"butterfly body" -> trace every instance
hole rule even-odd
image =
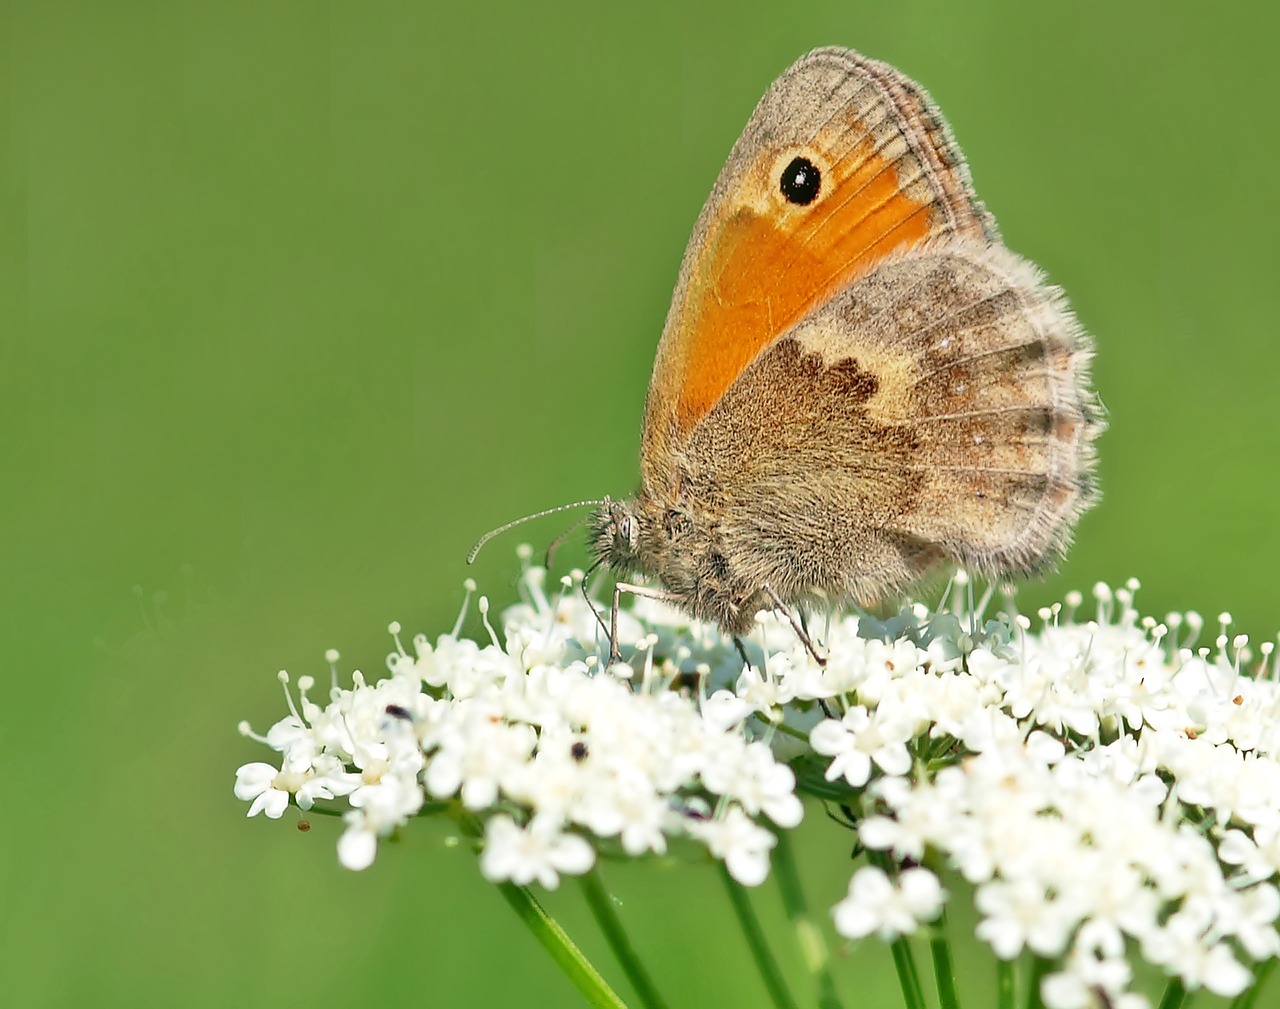
[[[822,49],[798,60],[767,92],[733,151],[693,231],[657,354],[645,410],[640,491],[630,502],[607,502],[593,521],[596,554],[621,574],[640,572],[656,577],[673,600],[732,634],[744,634],[761,608],[823,596],[871,604],[954,561],[994,575],[1035,571],[1061,554],[1077,516],[1093,498],[1091,442],[1102,426],[1087,380],[1091,346],[1056,288],[1000,242],[993,221],[973,193],[966,167],[941,117],[920,88],[892,68],[846,50]]]

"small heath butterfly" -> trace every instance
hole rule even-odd
[[[868,606],[954,562],[994,577],[1040,571],[1061,556],[1080,513],[1095,500],[1093,441],[1105,425],[1088,380],[1091,344],[1056,287],[1032,264],[1003,246],[992,217],[975,195],[964,159],[939,111],[922,88],[892,67],[844,49],[823,47],[800,58],[768,89],[734,147],[693,229],[656,355],[644,413],[640,489],[631,501],[604,501],[591,520],[595,556],[619,574],[646,573],[662,583],[661,596],[736,636],[746,633],[759,609],[798,606],[823,596]]]

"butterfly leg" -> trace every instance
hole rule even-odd
[[[602,631],[607,637],[610,633],[610,629],[598,610],[590,594],[588,587],[588,582],[592,574],[603,562],[598,561],[585,572],[580,584],[580,589],[584,599],[600,626]]]
[[[609,665],[622,660],[618,645],[618,618],[621,594],[625,591],[637,596],[672,602],[678,601],[678,597],[668,591],[622,582],[615,583],[611,612],[610,625],[608,629],[610,646]]]
[[[827,699],[819,699],[819,705],[821,709],[826,717],[839,720],[840,716],[836,714]],[[803,608],[797,608],[797,615],[801,628],[806,635],[808,635],[808,627],[806,613]],[[819,659],[820,665],[825,665],[825,659]]]
[[[626,590],[638,595],[649,595],[655,598],[666,597],[658,590],[652,590],[624,583],[616,583],[615,586],[609,621],[605,621],[590,594],[587,583],[592,572],[600,565],[598,561],[584,576],[580,586],[584,599],[610,643],[608,665],[622,660],[617,641],[618,616],[621,592]]]
[[[781,598],[771,585],[766,583],[761,586],[761,590],[771,599],[777,609],[786,614],[788,620],[797,636],[818,665],[825,667],[828,659],[819,655],[807,631],[789,607]]]

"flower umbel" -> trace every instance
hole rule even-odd
[[[542,568],[526,567],[520,603],[503,613],[501,637],[489,624],[487,645],[450,633],[403,648],[396,624],[385,677],[372,684],[358,671],[321,706],[310,700],[311,678],[300,678],[288,715],[260,739],[280,756],[240,767],[234,794],[269,817],[346,798],[346,830],[337,846],[341,864],[360,870],[375,860],[379,840],[425,812],[442,812],[474,825],[486,879],[547,886],[589,871],[599,858],[703,850],[746,887],[765,881],[779,832],[800,823],[804,792],[836,809],[877,861],[853,869],[847,895],[832,907],[835,930],[850,940],[873,936],[889,941],[930,928],[948,899],[936,872],[944,867],[967,884],[980,916],[976,934],[1003,960],[1030,952],[1052,963],[1039,992],[1048,1009],[1149,1005],[1134,989],[1130,956],[1138,955],[1187,987],[1235,997],[1251,984],[1254,966],[1280,953],[1280,689],[1269,670],[1270,644],[1253,673],[1247,638],[1228,638],[1225,613],[1213,648],[1196,646],[1203,621],[1195,614],[1142,619],[1132,604],[1135,588],[1096,587],[1097,619],[1076,623],[1079,594],[1038,614],[1039,627],[1015,612],[987,616],[958,588],[938,611],[915,605],[888,619],[831,615],[820,636],[830,659],[821,667],[778,616],[763,613],[745,665],[733,641],[655,600],[639,599],[618,623],[626,663],[604,669],[598,621],[569,578],[548,595]]]
[[[357,672],[353,690],[334,689],[329,706],[320,710],[303,695],[301,709],[273,727],[263,740],[281,753],[281,766],[248,763],[238,772],[236,796],[253,802],[250,812],[279,817],[295,793],[299,807],[308,809],[315,796],[349,795],[348,829],[339,845],[339,859],[349,868],[365,868],[373,861],[378,840],[403,825],[430,800],[453,802],[487,820],[481,869],[489,879],[556,886],[561,873],[581,874],[595,863],[590,837],[633,856],[666,852],[669,838],[680,835],[705,844],[742,884],[756,885],[768,875],[768,854],[776,838],[765,824],[793,828],[803,816],[792,770],[737,719],[703,717],[705,676],[683,689],[672,689],[680,668],[654,657],[661,636],[632,623],[628,643],[638,651],[637,666],[602,670],[590,636],[596,620],[573,592],[550,601],[542,590],[542,569],[530,568],[523,584],[530,600],[505,614],[506,643],[482,645],[450,635],[414,638],[412,655],[400,645],[399,625],[391,625],[397,648],[387,658],[389,676],[371,685]]]

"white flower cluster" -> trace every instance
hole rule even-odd
[[[1280,889],[1280,689],[1274,680],[1242,673],[1248,640],[1220,635],[1214,652],[1171,641],[1171,627],[1195,637],[1202,621],[1195,615],[1141,620],[1132,606],[1132,585],[1116,592],[1097,586],[1101,619],[1082,624],[1059,620],[1060,608],[1044,611],[1039,634],[1020,616],[1007,631],[994,621],[951,654],[958,635],[937,616],[921,612],[892,643],[857,637],[869,629],[850,618],[833,626],[827,638],[833,660],[821,671],[799,647],[769,664],[794,700],[820,699],[833,715],[810,732],[812,751],[824,757],[823,778],[853,786],[843,801],[865,848],[890,852],[900,863],[943,862],[975,886],[979,936],[1004,960],[1028,951],[1057,962],[1040,989],[1049,1009],[1147,1006],[1145,997],[1132,991],[1131,949],[1190,988],[1234,997],[1252,982],[1247,964],[1280,954]],[[862,869],[836,912],[836,928],[850,938],[901,933],[903,914],[914,905],[920,922],[938,913],[937,889],[903,872],[897,891]]]
[[[597,852],[588,835],[631,856],[665,852],[671,835],[700,841],[745,886],[764,881],[776,837],[762,820],[784,828],[799,824],[803,811],[792,772],[763,740],[752,739],[741,724],[747,709],[726,710],[693,690],[672,690],[675,666],[656,667],[652,657],[660,636],[646,634],[635,620],[625,620],[623,638],[648,657],[639,672],[626,665],[601,672],[598,659],[578,644],[593,641],[599,627],[585,600],[571,590],[550,601],[542,590],[543,570],[530,567],[523,582],[530,601],[507,612],[505,642],[483,645],[448,633],[433,645],[422,635],[414,639],[412,655],[399,645],[399,625],[391,625],[397,648],[388,658],[389,676],[371,685],[357,672],[353,689],[332,687],[324,708],[311,701],[312,680],[299,680],[300,705],[260,739],[282,754],[280,766],[256,762],[239,768],[235,794],[252,802],[249,813],[280,817],[292,797],[304,811],[320,800],[346,795],[350,808],[337,854],[345,866],[359,870],[373,862],[378,838],[388,835],[432,801],[456,800],[456,815],[484,825],[481,871],[491,880],[555,887],[562,874],[582,874],[592,867]]]
[[[947,897],[931,868],[946,866],[973,885],[981,938],[1005,960],[1028,951],[1054,962],[1040,989],[1048,1009],[1140,1009],[1150,1003],[1132,989],[1131,956],[1139,955],[1185,985],[1232,997],[1251,984],[1250,964],[1280,955],[1280,687],[1265,673],[1272,646],[1262,646],[1263,676],[1241,671],[1250,656],[1246,638],[1226,638],[1227,615],[1214,649],[1193,650],[1203,622],[1194,614],[1140,619],[1128,589],[1096,588],[1098,619],[1075,623],[1080,597],[1041,613],[1038,631],[1022,616],[980,620],[959,581],[942,613],[916,606],[883,623],[867,616],[834,617],[813,631],[829,659],[819,666],[780,616],[765,613],[749,647],[762,657],[745,666],[731,640],[659,603],[642,599],[619,617],[630,664],[602,670],[597,617],[572,587],[549,599],[538,568],[526,570],[523,603],[504,614],[504,641],[481,645],[452,634],[391,653],[388,679],[331,690],[324,708],[309,700],[310,680],[299,680],[300,708],[259,738],[281,754],[280,763],[242,766],[235,793],[269,816],[344,795],[350,807],[338,857],[352,869],[369,865],[381,838],[431,804],[483,826],[482,870],[489,879],[556,886],[561,875],[587,872],[602,849],[633,855],[664,851],[673,836],[701,842],[744,885],[765,879],[776,828],[794,827],[802,817],[796,789],[819,797],[848,817],[861,845],[904,866],[892,877],[877,867],[860,867],[833,912],[837,931],[851,939],[913,934],[938,916]]]

